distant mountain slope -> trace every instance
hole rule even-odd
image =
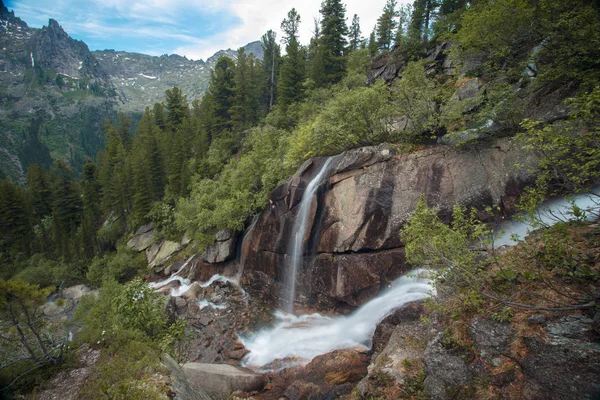
[[[55,20],[50,19],[48,25],[41,29],[31,28],[7,9],[0,0],[0,98],[0,177],[23,183],[27,167],[33,162],[48,167],[54,158],[65,159],[77,173],[88,157],[94,157],[97,151],[104,146],[102,128],[105,118],[114,120],[118,111],[139,115],[147,107],[164,100],[164,91],[178,85],[190,101],[202,96],[207,87],[211,69],[221,54],[235,58],[236,52],[230,49],[218,52],[206,61],[194,61],[175,55],[155,57],[146,55],[109,50],[91,52],[84,42],[72,39]],[[246,51],[262,58],[261,42],[253,42],[245,46]]]
[[[219,51],[205,61],[200,60],[196,61],[177,55],[163,55],[159,57],[114,50],[94,51],[93,53],[104,71],[110,75],[110,80],[118,92],[121,110],[128,112],[141,112],[147,107],[164,100],[165,91],[175,86],[180,87],[189,100],[201,98],[207,88],[211,70],[220,56],[228,56],[235,59],[237,52],[229,49]],[[257,58],[262,59],[263,54],[260,42],[256,41],[243,46],[247,54],[253,53]]]
[[[22,183],[27,167],[34,162],[46,166],[50,165],[51,157],[65,159],[73,166],[78,168],[88,156],[93,156],[104,142],[101,132],[102,120],[115,114],[116,92],[106,73],[84,43],[70,38],[55,20],[50,20],[48,26],[41,29],[30,28],[0,3],[0,103],[0,170],[3,176]]]

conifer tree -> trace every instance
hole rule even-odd
[[[231,130],[232,124],[230,110],[234,102],[235,92],[235,63],[228,57],[221,57],[217,62],[212,72],[207,91],[207,95],[205,95],[202,102],[208,115],[205,121],[211,138],[216,137],[220,132]]]
[[[288,13],[288,17],[282,21],[281,27],[284,33],[284,40],[286,43],[286,55],[283,60],[278,85],[278,93],[279,103],[285,108],[291,104],[300,101],[303,97],[303,83],[305,76],[305,63],[301,46],[298,40],[298,29],[300,22],[300,17],[293,7]]]
[[[319,86],[324,86],[330,84],[337,83],[344,76],[346,69],[346,58],[344,54],[347,42],[346,37],[348,30],[345,13],[345,5],[341,3],[341,0],[324,0],[321,5],[320,13],[321,15],[321,26],[320,35],[317,52],[323,61],[318,65],[323,67],[323,71],[314,74],[318,79],[314,82]]]
[[[50,170],[52,194],[53,201],[52,208],[52,219],[54,227],[54,234],[56,254],[66,260],[75,260],[78,255],[78,248],[75,236],[81,220],[82,202],[80,189],[72,171],[68,165],[62,160],[57,160]]]
[[[26,206],[25,196],[22,190],[10,182],[3,179],[0,183],[0,252],[17,255],[20,253],[24,255],[29,255],[32,232],[30,220],[30,213]]]
[[[186,98],[178,87],[174,87],[174,88],[165,92],[166,98],[166,107],[167,111],[166,124],[168,129],[173,132],[179,128],[184,118],[189,117],[189,110]]]
[[[35,223],[39,222],[43,218],[51,213],[52,207],[52,200],[48,174],[39,164],[31,164],[27,170],[27,184],[32,204],[32,212]]]
[[[239,48],[237,54],[237,61],[234,73],[234,91],[232,104],[229,113],[231,115],[232,125],[236,130],[240,131],[248,128],[253,121],[251,117],[253,110],[250,109],[252,101],[252,89],[253,83],[250,78],[251,72],[248,58],[243,48]]]
[[[276,33],[271,30],[261,37],[261,45],[264,53],[263,60],[263,67],[267,80],[266,87],[267,85],[268,110],[275,104],[275,98],[277,83],[277,78],[279,74],[279,70],[281,61],[281,49],[276,40]]]
[[[355,14],[354,14],[349,32],[349,47],[350,51],[354,51],[359,49],[363,40],[362,41],[360,26],[359,21],[359,17]]]
[[[376,37],[375,28],[371,33],[369,37],[368,46],[368,50],[371,57],[373,57],[377,55],[378,51],[378,44],[376,40]]]
[[[97,171],[95,166],[92,161],[88,159],[87,163],[83,166],[82,177],[82,201],[83,211],[81,223],[81,227],[82,233],[81,237],[84,254],[90,259],[98,252],[97,235],[97,231],[100,224],[101,211],[99,201],[101,188],[97,178]]]
[[[378,47],[382,50],[390,50],[392,45],[392,41],[394,38],[397,23],[395,19],[398,15],[398,11],[396,10],[397,4],[396,0],[387,0],[386,4],[384,7],[382,15],[377,19],[377,27]]]

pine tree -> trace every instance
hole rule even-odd
[[[277,78],[279,74],[279,70],[281,61],[281,51],[280,47],[276,42],[276,33],[269,29],[266,34],[262,36],[261,45],[264,53],[263,60],[263,66],[267,79],[268,109],[270,109],[275,103],[275,98],[277,83]]]
[[[279,100],[278,103],[282,105],[284,109],[292,103],[300,101],[303,97],[304,91],[303,86],[303,82],[305,78],[305,62],[303,58],[303,53],[298,38],[298,29],[300,21],[300,17],[293,7],[288,14],[288,18],[283,20],[281,27],[284,33],[284,39],[286,43],[286,55],[283,60],[283,64],[281,68],[277,91]]]
[[[375,57],[378,53],[378,44],[376,40],[376,37],[375,28],[371,33],[369,37],[368,46],[368,50],[371,57]]]
[[[435,17],[437,8],[439,7],[439,2],[436,0],[415,0],[413,4],[413,12],[411,20],[411,25],[409,34],[415,42],[419,41],[424,45],[428,43],[431,30],[431,24]]]
[[[78,248],[75,236],[81,220],[82,202],[80,189],[77,181],[69,166],[63,160],[57,160],[50,170],[52,194],[53,201],[52,208],[52,219],[54,227],[54,234],[56,254],[66,260],[75,260],[78,255]]]
[[[377,27],[378,47],[383,50],[390,50],[392,45],[392,39],[393,41],[397,23],[395,19],[398,15],[398,11],[396,10],[397,4],[396,0],[388,0],[384,7],[382,15],[377,19]]]
[[[101,213],[99,201],[101,188],[97,178],[97,171],[95,166],[92,161],[88,159],[87,163],[83,166],[82,177],[82,201],[83,211],[81,223],[82,237],[82,246],[84,253],[88,258],[92,258],[98,251],[97,232],[100,222]]]
[[[360,26],[359,21],[359,17],[355,14],[354,14],[349,32],[349,47],[350,51],[355,51],[359,49],[363,40],[362,41]]]
[[[121,142],[126,149],[130,151],[133,138],[132,140],[132,135],[130,130],[131,128],[131,121],[129,117],[125,114],[119,111],[117,118],[118,122],[117,129]]]
[[[230,110],[234,102],[235,92],[235,63],[228,57],[220,57],[211,73],[207,94],[204,97],[202,103],[206,106],[205,110],[208,114],[205,121],[211,138],[216,137],[221,131],[231,131],[232,125]]]
[[[30,220],[30,214],[26,206],[25,195],[22,190],[10,182],[3,179],[0,183],[0,252],[11,254],[18,256],[19,254],[28,255],[30,251],[30,245],[32,237],[32,230]]]
[[[189,117],[189,110],[186,98],[178,87],[174,87],[172,90],[168,90],[165,92],[166,98],[166,104],[167,114],[166,123],[169,130],[173,132],[179,128],[184,118]]]
[[[404,5],[400,7],[398,12],[399,18],[397,26],[397,29],[394,41],[394,46],[398,47],[403,45],[407,35],[410,18],[411,9],[410,5]]]
[[[243,48],[239,48],[237,54],[237,61],[234,73],[234,91],[232,105],[229,111],[234,129],[240,131],[247,129],[252,122],[250,115],[253,111],[251,109],[252,83],[249,77],[251,73],[248,58]]]
[[[52,208],[52,200],[48,174],[42,167],[37,164],[31,164],[27,170],[27,185],[32,203],[32,210],[35,223],[37,223],[42,220],[45,216],[50,215]]]
[[[153,109],[154,123],[159,129],[163,131],[165,130],[167,125],[166,123],[166,119],[164,113],[164,107],[163,105],[159,103],[155,103]]]
[[[345,7],[340,0],[324,0],[321,6],[320,12],[321,16],[321,26],[320,35],[317,52],[322,61],[318,65],[323,67],[323,71],[313,74],[318,78],[315,82],[318,86],[323,86],[337,82],[342,79],[345,74],[346,68],[346,58],[344,54],[347,42],[345,37],[348,33],[345,14]]]

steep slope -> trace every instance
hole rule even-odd
[[[48,25],[40,29],[32,28],[6,8],[0,0],[0,115],[0,176],[24,184],[27,167],[35,162],[47,168],[55,158],[66,160],[77,174],[87,158],[94,157],[97,151],[104,146],[102,127],[105,119],[114,120],[119,110],[133,116],[141,114],[145,108],[164,100],[165,90],[179,86],[190,102],[201,97],[206,89],[212,68],[222,54],[235,59],[237,52],[230,49],[220,51],[205,61],[195,61],[176,55],[153,56],[110,50],[91,52],[84,42],[72,39],[55,20],[50,19]],[[262,58],[261,42],[252,42],[245,46],[246,52]]]
[[[93,56],[85,43],[71,39],[56,21],[50,20],[48,26],[41,29],[31,28],[0,4],[0,59],[0,168],[4,176],[22,183],[27,167],[34,162],[48,167],[52,157],[65,159],[77,170],[87,157],[91,157],[103,143],[101,132],[102,120],[115,114],[116,93],[108,79],[108,75]]]

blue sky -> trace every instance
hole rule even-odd
[[[301,17],[300,34],[302,43],[308,43],[314,24],[313,19],[318,16],[321,0],[226,0],[53,0],[5,0],[6,7],[27,22],[29,26],[38,28],[48,24],[49,17],[57,20],[72,37],[84,41],[92,50],[113,49],[156,55],[167,54],[180,54],[192,59],[205,59],[221,49],[231,48],[235,49],[261,37],[269,28],[279,32],[279,25],[290,9],[295,6]],[[368,36],[382,10],[386,0],[351,0],[346,2],[349,24],[354,13],[359,14],[363,36]]]

